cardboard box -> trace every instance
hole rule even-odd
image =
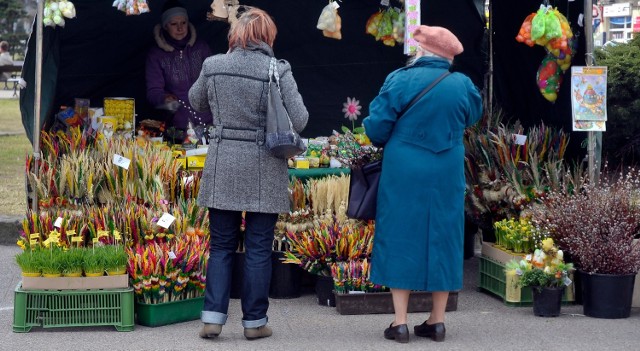
[[[502,248],[496,247],[494,243],[483,242],[481,252],[482,256],[487,257],[491,259],[500,263],[504,264],[514,259],[519,260],[526,256],[526,253],[518,253],[518,254],[508,251],[503,250]]]
[[[127,288],[129,285],[129,277],[127,273],[122,275],[95,277],[58,277],[54,278],[38,277],[22,277],[22,290],[84,290],[107,289]]]

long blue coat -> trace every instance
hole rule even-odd
[[[382,174],[379,185],[374,241],[371,265],[371,281],[392,288],[428,291],[454,291],[462,288],[464,207],[464,192],[465,188],[463,135],[465,128],[472,125],[481,117],[482,105],[480,94],[469,78],[460,73],[453,73],[443,80],[417,102],[398,120],[398,113],[423,89],[449,68],[449,61],[434,57],[421,57],[412,65],[397,70],[389,74],[377,97],[370,103],[370,114],[363,122],[367,135],[375,146],[384,146]]]

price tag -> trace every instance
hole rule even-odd
[[[83,238],[79,236],[78,236],[71,238],[71,241],[74,242],[82,242],[83,240]]]
[[[67,232],[66,230],[66,235],[68,236],[72,236],[77,234],[75,230],[68,230]]]
[[[564,286],[569,286],[572,282],[572,281],[569,277],[565,276],[563,283],[566,285]]]
[[[381,6],[389,6],[390,2],[390,0],[381,0],[380,3]]]
[[[129,159],[120,155],[114,154],[113,159],[113,164],[128,170],[129,167],[131,162]]]
[[[97,238],[93,238],[92,240],[93,244],[97,244],[99,241],[99,239]]]
[[[104,230],[98,230],[98,237],[105,237],[109,236],[109,232]]]
[[[63,218],[62,217],[58,217],[54,223],[54,227],[59,228],[61,228],[63,220]]]
[[[518,145],[524,145],[526,144],[527,136],[525,135],[513,134],[514,142]]]
[[[172,259],[176,259],[177,257],[173,251],[170,251],[168,254],[169,258]]]
[[[35,246],[39,243],[38,242],[37,240],[31,239],[30,242],[30,246]]]
[[[114,234],[114,239],[117,240],[121,240],[122,237],[119,231],[115,230],[114,229],[113,236]]]
[[[166,229],[168,229],[175,219],[175,217],[167,213],[164,213],[158,221],[157,224],[162,227]]]
[[[33,233],[29,235],[30,239],[38,239],[40,238],[40,234],[38,233]]]

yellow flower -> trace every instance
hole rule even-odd
[[[552,238],[547,238],[543,240],[541,244],[544,251],[548,251],[552,249],[554,247],[554,243]]]
[[[26,246],[23,240],[19,239],[21,240],[18,240],[16,244],[23,250],[26,250]]]

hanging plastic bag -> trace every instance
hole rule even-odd
[[[342,39],[341,30],[341,18],[336,12],[336,30],[334,31],[323,30],[323,35],[326,37],[335,39],[340,40]]]
[[[534,12],[525,18],[516,37],[516,41],[523,43],[531,47],[535,45],[534,41],[531,38],[532,20],[536,13]]]
[[[560,38],[562,35],[562,31],[560,21],[557,16],[555,11],[551,9],[548,9],[544,17],[545,25],[545,31],[544,35],[547,40],[551,40],[556,38]]]
[[[549,53],[543,60],[537,72],[537,82],[540,93],[542,94],[544,98],[553,103],[557,100],[557,95],[559,91],[562,80],[562,72],[554,56]]]
[[[377,38],[378,34],[378,28],[383,14],[381,10],[380,10],[371,16],[370,16],[366,23],[366,25],[365,32]]]
[[[541,5],[535,16],[534,16],[532,20],[531,33],[531,40],[536,41],[544,37],[545,31],[545,15],[548,8],[543,5]]]
[[[320,30],[331,32],[337,32],[337,25],[338,19],[337,10],[339,6],[337,2],[330,1],[329,4],[324,7],[321,13],[316,27]]]

